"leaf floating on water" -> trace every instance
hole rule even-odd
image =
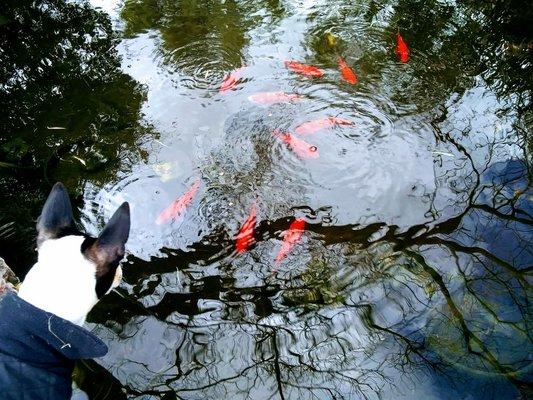
[[[2,223],[0,218],[0,237],[6,239],[12,237],[15,233],[15,223],[13,222]]]
[[[337,38],[330,32],[326,32],[325,37],[326,43],[331,47],[335,47],[337,44]]]
[[[165,162],[167,163],[154,164],[151,166],[154,171],[159,177],[162,182],[166,182],[170,180],[174,177],[173,168],[174,170],[174,164],[170,162]]]
[[[152,139],[155,140],[153,141],[161,145],[162,146],[169,148],[171,147],[162,142],[156,139]]]
[[[86,161],[77,156],[73,155],[72,157],[80,162],[83,166],[87,166],[87,165]]]
[[[14,164],[5,162],[1,162],[0,160],[0,167],[5,168],[18,168],[18,166]]]
[[[432,154],[439,155],[447,156],[449,157],[453,157],[451,158],[455,157],[455,155],[451,153],[439,151],[432,151]]]

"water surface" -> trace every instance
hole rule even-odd
[[[533,35],[530,5],[519,1],[321,1],[160,1],[144,0],[73,2],[49,0],[31,5],[9,4],[0,7],[2,74],[2,137],[0,141],[0,179],[3,184],[0,227],[2,254],[23,274],[32,263],[33,222],[53,181],[65,181],[74,198],[83,228],[95,235],[122,201],[131,202],[132,224],[123,284],[103,300],[89,316],[89,326],[111,347],[107,357],[81,366],[78,379],[92,398],[183,399],[342,399],[513,399],[530,397],[533,372],[531,325],[531,268],[533,264],[533,188],[531,184],[531,91]],[[352,120],[354,126],[338,126],[302,138],[318,148],[319,159],[300,159],[271,134],[276,128],[289,132],[305,121],[332,116]],[[199,179],[202,187],[182,218],[161,226],[154,223],[161,211]],[[234,252],[234,238],[254,203],[259,213],[255,244],[244,255]],[[304,237],[280,265],[273,263],[286,230],[295,217],[307,221]],[[300,101],[270,105],[251,103],[250,95],[277,91],[299,94]],[[283,65],[290,58],[323,68],[324,77],[313,79],[297,76]],[[357,86],[341,81],[336,61],[341,55],[360,77]],[[401,64],[394,53],[398,29],[411,49],[410,60]],[[226,74],[245,65],[235,89],[221,94],[219,88]]]

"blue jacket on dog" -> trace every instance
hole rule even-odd
[[[85,329],[59,317],[38,308],[25,301],[11,291],[0,298],[0,398],[4,400],[53,400],[70,399],[72,392],[71,376],[74,368],[75,360],[101,357],[107,353],[107,347],[102,341]]]

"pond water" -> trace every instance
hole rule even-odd
[[[80,365],[77,379],[92,398],[179,399],[512,399],[532,396],[533,363],[531,289],[533,258],[532,113],[530,108],[533,71],[533,21],[531,7],[526,1],[363,0],[355,2],[324,0],[93,0],[89,3],[45,0],[29,4],[7,0],[0,7],[0,103],[4,111],[0,119],[0,252],[22,276],[34,261],[33,223],[53,182],[60,180],[69,188],[83,228],[95,235],[123,200],[131,203],[132,223],[123,283],[90,313],[88,326],[110,346],[107,357]],[[180,217],[162,224],[154,223],[163,210],[197,181],[200,189]],[[236,253],[234,238],[255,204],[257,212],[255,242],[245,253]],[[280,263],[274,262],[290,223],[298,218],[306,221],[304,234]],[[293,133],[301,123],[331,116],[348,120],[352,125],[339,125],[300,137]],[[277,128],[315,146],[318,157],[302,158],[274,134]],[[319,67],[325,74],[317,79],[298,75],[284,65],[290,59]],[[300,97],[272,105],[250,101],[266,91],[296,94]],[[357,85],[341,80],[337,59],[342,57],[358,76]],[[408,62],[400,62],[395,52],[398,31],[411,49]],[[241,67],[237,83],[229,91],[219,91],[225,76]]]

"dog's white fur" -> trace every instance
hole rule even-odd
[[[27,274],[19,290],[19,296],[23,299],[37,307],[54,314],[76,324],[81,325],[85,322],[86,315],[98,301],[95,290],[96,282],[96,267],[94,263],[86,258],[81,251],[81,246],[85,238],[81,236],[70,236],[46,240],[39,246],[38,261]]]
[[[52,313],[75,324],[83,325],[87,314],[103,295],[108,293],[119,284],[122,277],[122,270],[118,264],[123,257],[130,228],[130,211],[127,201],[120,206],[108,222],[98,238],[89,238],[77,232],[67,191],[63,184],[58,182],[54,186],[47,199],[37,223],[38,261],[27,274],[19,290],[19,297],[47,312]],[[61,236],[69,232],[76,232],[70,235]],[[113,281],[109,282],[112,273],[114,273]],[[101,293],[106,287],[108,292]]]

